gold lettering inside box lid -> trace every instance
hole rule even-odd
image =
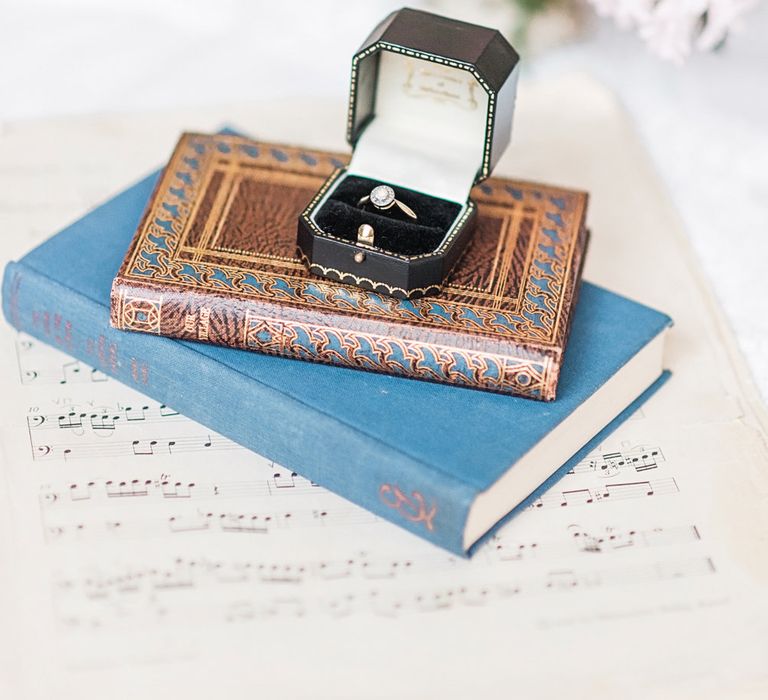
[[[476,95],[478,84],[474,76],[465,71],[443,66],[436,65],[409,59],[407,77],[403,85],[403,92],[410,97],[417,98],[429,98],[444,103],[452,104],[461,109],[469,111],[477,109],[479,104]]]

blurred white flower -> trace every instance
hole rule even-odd
[[[729,32],[739,25],[742,15],[757,5],[759,0],[588,0],[600,15],[610,17],[623,29],[635,29],[653,52],[664,59],[680,64],[684,62],[693,49],[707,51],[718,47],[726,38]]]
[[[652,51],[662,58],[680,64],[689,56],[694,39],[702,25],[702,18],[709,4],[709,0],[659,0],[647,20],[639,25],[639,34],[645,40]]]
[[[696,43],[698,49],[704,51],[714,49],[725,40],[730,29],[737,28],[743,24],[742,15],[753,8],[758,4],[758,0],[710,0],[707,15],[706,25],[700,35]]]
[[[599,15],[612,17],[620,28],[625,29],[631,28],[648,20],[655,4],[655,0],[589,0]]]

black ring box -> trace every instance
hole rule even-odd
[[[488,177],[510,141],[520,57],[498,31],[405,7],[393,13],[377,26],[353,57],[346,138],[354,150],[350,165],[333,173],[299,217],[297,243],[309,269],[314,274],[396,297],[413,298],[437,293],[471,238],[478,208],[469,196],[471,188]],[[415,222],[396,206],[381,212],[367,202],[360,203],[378,183],[391,186],[399,199],[419,216]],[[361,243],[356,239],[359,226],[366,223],[374,227],[374,244]]]

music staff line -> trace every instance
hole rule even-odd
[[[286,470],[274,470],[270,478],[259,480],[210,482],[176,480],[169,477],[123,480],[99,479],[56,486],[44,486],[40,492],[40,504],[47,507],[77,504],[95,504],[100,502],[120,500],[150,501],[162,501],[234,498],[257,498],[281,494],[286,495],[310,494],[324,492],[317,484]]]
[[[214,433],[200,435],[137,439],[125,441],[101,440],[90,442],[74,442],[65,444],[49,443],[32,443],[32,454],[35,461],[62,460],[67,461],[85,459],[97,459],[107,457],[153,457],[195,452],[212,451],[210,452],[241,450],[247,453],[246,449],[229,439]]]
[[[54,358],[50,349],[46,348],[30,338],[21,334],[15,342],[17,365],[20,383],[24,385],[48,385],[89,384],[104,383],[110,381],[109,377],[100,370],[89,366],[77,360],[71,360],[62,353],[60,363]],[[38,359],[37,354],[43,356]]]
[[[584,488],[561,490],[551,489],[531,503],[528,508],[533,510],[545,508],[558,508],[608,502],[618,500],[655,496],[668,495],[680,492],[676,480],[672,477],[662,479],[627,482],[619,482],[607,483],[596,488]]]
[[[589,457],[576,464],[567,474],[594,473],[605,478],[609,478],[616,475],[625,470],[633,470],[640,473],[658,468],[659,464],[665,461],[664,455],[659,448],[644,448],[640,447],[619,452],[609,452]]]
[[[112,500],[137,501],[157,500],[162,501],[231,498],[248,498],[295,494],[326,493],[317,484],[298,476],[295,472],[275,471],[270,479],[247,481],[225,482],[187,482],[169,479],[96,480],[57,487],[46,486],[41,489],[40,496],[41,505],[47,507]],[[673,477],[663,479],[628,482],[606,483],[597,488],[586,488],[559,490],[554,488],[544,494],[529,505],[529,509],[573,507],[626,499],[639,498],[677,493],[679,489]]]
[[[135,607],[137,614],[151,615],[154,609],[163,609],[165,620],[172,611],[186,617],[200,615],[199,592],[215,588],[230,599],[215,603],[216,612],[230,622],[255,620],[282,615],[302,617],[311,614],[328,614],[337,617],[363,612],[392,617],[408,613],[423,613],[458,607],[479,607],[500,600],[539,595],[557,594],[615,586],[635,585],[715,575],[717,571],[711,557],[700,556],[686,559],[581,571],[577,569],[560,569],[522,578],[478,584],[469,580],[446,586],[418,586],[403,590],[381,590],[373,587],[362,593],[343,591],[324,595],[304,596],[299,593],[273,597],[269,579],[255,579],[268,585],[254,588],[254,579],[238,577],[225,582],[218,574],[195,573],[170,568],[165,570],[150,569],[109,577],[90,577],[83,579],[60,578],[56,591],[56,602],[61,619],[70,626],[78,626],[82,612],[68,612],[86,607],[89,614],[99,616],[102,624],[120,621],[115,617],[107,621],[117,602],[121,611]],[[275,582],[284,582],[278,577]]]
[[[602,534],[589,535],[580,528],[571,526],[566,539],[551,539],[539,542],[497,544],[480,555],[471,563],[443,553],[420,557],[415,561],[405,558],[383,557],[373,558],[365,551],[354,552],[350,556],[333,560],[276,561],[250,559],[229,561],[201,558],[185,559],[180,557],[175,560],[173,571],[185,570],[181,578],[191,578],[202,572],[222,583],[305,583],[313,581],[332,581],[348,579],[399,579],[405,576],[449,569],[460,573],[471,566],[475,569],[524,560],[546,561],[569,557],[594,559],[596,554],[609,555],[622,551],[636,551],[679,546],[700,540],[696,525],[621,532],[606,528]],[[135,589],[138,580],[148,575],[144,570],[138,573],[129,571],[117,577],[109,577],[113,583]],[[165,581],[173,575],[166,568],[162,576]]]
[[[565,539],[540,542],[522,542],[514,540],[502,532],[493,536],[489,546],[489,555],[501,561],[519,561],[538,557],[542,555],[563,556],[576,553],[595,554],[686,544],[701,540],[698,528],[694,525],[635,530],[617,529],[608,527],[589,530],[574,524],[567,527],[568,535]]]
[[[153,406],[147,405],[110,408],[101,407],[82,410],[71,408],[67,411],[46,414],[31,412],[27,417],[27,424],[30,431],[47,430],[59,430],[66,431],[78,436],[83,436],[87,430],[99,435],[111,434],[116,430],[124,426],[128,427],[170,423],[179,421],[192,422],[173,409],[163,404]]]
[[[82,520],[71,522],[58,522],[52,518],[44,518],[44,532],[47,543],[53,544],[111,537],[143,537],[194,533],[267,535],[279,529],[321,526],[343,526],[372,524],[381,521],[375,515],[354,506],[329,510],[320,508],[257,512],[251,511],[244,512],[198,509],[194,512],[174,515],[147,514],[121,519],[113,518]]]
[[[61,431],[80,437],[88,432],[101,437],[112,435],[115,431],[138,426],[164,424],[176,422],[193,423],[176,411],[163,404],[154,405],[118,406],[114,408],[92,408],[88,410],[79,410],[72,408],[68,411],[47,414],[31,413],[26,417],[32,443],[32,431],[48,430]],[[570,470],[568,474],[594,473],[608,479],[624,470],[633,470],[638,473],[658,468],[659,463],[666,461],[660,448],[647,448],[639,447],[622,451],[602,453],[583,460]]]

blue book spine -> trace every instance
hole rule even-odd
[[[80,293],[53,280],[21,262],[8,264],[3,281],[3,311],[12,326],[69,354],[250,449],[302,475],[374,513],[461,556],[467,555],[462,542],[465,523],[476,488],[366,433],[363,427],[343,422],[199,352],[194,343],[111,329],[108,309]]]

